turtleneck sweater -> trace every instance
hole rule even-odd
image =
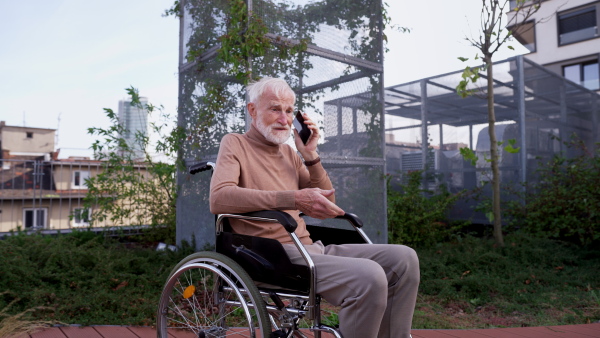
[[[233,213],[241,213],[264,210],[280,210],[288,213],[297,221],[298,226],[295,232],[304,245],[312,244],[304,220],[299,216],[300,212],[295,209],[294,191],[306,188],[320,188],[326,190],[332,189],[332,184],[321,162],[307,168],[300,157],[292,147],[287,144],[275,144],[266,140],[262,134],[253,127],[243,135],[234,133],[226,135],[222,139],[210,187],[210,210],[212,214]],[[230,223],[234,232],[242,234],[275,239],[283,243],[292,243],[288,233],[280,224],[231,219]],[[329,200],[336,202],[332,195]]]

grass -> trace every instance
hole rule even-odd
[[[584,248],[557,241],[527,237],[517,234],[506,236],[506,248],[495,247],[492,240],[468,237],[451,243],[442,243],[432,248],[417,250],[421,263],[421,283],[413,327],[419,328],[453,329],[578,324],[600,321],[600,253],[599,249]]]
[[[417,248],[421,264],[421,284],[413,325],[415,329],[433,328],[445,329],[504,327],[571,324],[597,322],[600,318],[600,250],[585,249],[560,242],[512,235],[506,237],[507,246],[503,248],[494,247],[493,242],[483,239],[468,237],[422,249]],[[151,246],[128,246],[88,232],[53,237],[17,235],[0,241],[0,292],[0,308],[5,318],[12,317],[20,321],[90,325],[154,325],[156,306],[164,282],[171,268],[190,251],[183,249],[176,253],[168,251],[158,252]],[[327,315],[333,322],[337,319],[334,312]]]

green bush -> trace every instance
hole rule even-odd
[[[42,306],[47,310],[35,312],[34,317],[71,324],[94,325],[112,324],[117,325],[153,325],[155,316],[157,301],[169,271],[191,250],[183,248],[177,252],[166,251],[158,252],[152,248],[129,247],[90,231],[82,231],[55,237],[36,235],[15,234],[0,241],[0,256],[4,260],[0,266],[0,291],[5,292],[0,298],[0,310],[12,302],[10,311],[17,313]]]
[[[515,326],[529,326],[575,324],[598,321],[600,317],[597,294],[600,289],[600,270],[596,269],[600,261],[600,251],[594,247],[582,248],[572,243],[536,237],[520,232],[506,235],[504,247],[496,246],[493,240],[465,236],[450,242],[443,242],[429,248],[417,248],[421,269],[421,281],[417,309],[422,311],[433,308],[434,312],[428,320],[437,319],[432,326],[422,324],[425,320],[423,315],[417,315],[413,324],[421,328],[456,328],[457,317],[452,315],[452,308],[459,307],[468,321],[465,327],[483,327],[496,325],[488,315],[505,320]],[[438,318],[447,318],[440,323]]]
[[[571,158],[567,158],[562,154],[556,155],[548,162],[540,162],[538,170],[539,179],[538,183],[528,185],[525,197],[525,204],[521,206],[514,204],[506,210],[514,219],[513,224],[536,236],[573,241],[583,246],[592,244],[600,239],[600,178],[600,149],[595,149],[595,155],[587,149],[582,141],[575,138],[568,142],[563,143],[573,152],[577,152],[581,155]]]
[[[457,194],[450,194],[444,186],[440,186],[437,192],[421,189],[422,171],[415,171],[407,174],[406,183],[400,185],[400,191],[395,190],[390,187],[390,182],[388,178],[388,210],[388,243],[401,244],[412,246],[430,246],[446,238],[453,230],[446,218],[447,211],[461,195]]]

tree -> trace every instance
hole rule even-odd
[[[479,73],[484,71],[487,84],[485,92],[488,110],[488,128],[490,144],[492,175],[492,208],[493,232],[496,243],[500,246],[504,246],[502,227],[500,196],[499,153],[497,148],[503,144],[498,144],[495,129],[494,90],[494,76],[492,59],[495,53],[511,39],[515,31],[522,32],[523,27],[539,9],[543,0],[482,0],[482,7],[480,21],[481,34],[478,38],[469,37],[465,39],[480,51],[483,65],[474,68],[466,67],[462,75],[463,79],[456,88],[458,94],[463,97],[473,95],[476,91],[467,89],[470,82],[474,83],[483,75]],[[504,25],[503,21],[507,6],[514,1],[515,7],[511,10],[512,14]],[[467,152],[471,159],[475,156],[470,149],[462,149],[463,153]],[[465,62],[468,58],[458,58]],[[506,48],[513,49],[509,44]],[[479,54],[474,58],[479,60]],[[512,148],[517,151],[517,148]]]
[[[127,141],[124,137],[128,132],[112,109],[105,108],[104,110],[111,123],[109,128],[89,128],[88,133],[99,138],[92,145],[95,157],[103,163],[101,172],[86,180],[88,191],[84,200],[84,206],[94,211],[90,220],[91,224],[109,219],[113,224],[148,225],[152,227],[153,240],[161,240],[171,244],[175,242],[175,207],[177,189],[175,180],[176,162],[175,158],[182,139],[182,134],[178,127],[168,131],[169,115],[162,112],[162,107],[157,107],[150,104],[142,104],[137,90],[133,87],[126,89],[131,98],[131,105],[146,111],[149,116],[154,112],[160,112],[160,122],[150,122],[150,130],[159,136],[153,147],[149,137],[138,132],[135,136],[135,144]],[[149,151],[150,147],[154,152],[167,157],[157,162]],[[143,149],[143,158],[139,158],[139,149]]]

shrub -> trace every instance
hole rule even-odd
[[[0,290],[8,292],[0,296],[0,309],[6,308],[10,303],[9,316],[42,307],[47,310],[31,313],[32,319],[53,320],[69,324],[93,325],[153,325],[157,300],[169,272],[178,261],[190,253],[189,248],[180,248],[177,252],[165,251],[157,251],[151,248],[135,247],[128,247],[104,236],[88,231],[75,232],[71,234],[62,234],[55,237],[36,235],[14,234],[0,241],[0,255],[4,262],[0,266]]]
[[[462,194],[450,194],[444,186],[440,186],[437,192],[421,189],[422,171],[408,172],[406,183],[400,185],[400,191],[395,190],[390,187],[390,180],[388,179],[388,238],[389,243],[417,246],[429,246],[442,240],[450,234],[452,230],[446,218],[446,212]]]
[[[581,245],[588,245],[600,239],[600,187],[600,151],[596,148],[595,155],[588,150],[581,140],[574,138],[570,141],[564,143],[572,152],[579,151],[580,155],[567,159],[564,154],[555,155],[549,162],[540,162],[538,170],[539,179],[538,183],[529,184],[525,198],[525,205],[520,207],[514,206],[508,211],[516,220],[515,224],[527,232],[537,236],[574,241]]]

